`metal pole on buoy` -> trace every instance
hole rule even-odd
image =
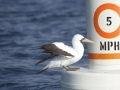
[[[61,78],[62,90],[120,90],[120,0],[86,0],[86,7],[87,33],[87,37],[95,42],[94,44],[88,45],[88,68],[81,67],[80,70],[74,71],[66,71],[64,70],[63,69]]]

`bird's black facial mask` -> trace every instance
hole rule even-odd
[[[79,41],[82,42],[82,40],[85,40],[85,38],[83,38]]]

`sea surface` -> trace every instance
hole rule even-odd
[[[62,68],[58,68],[50,69],[38,75],[35,74],[41,69],[48,63],[49,63],[49,59],[47,62],[35,66],[35,63],[46,56],[48,55],[44,53],[40,49],[34,50],[30,48],[37,46],[41,46],[43,44],[52,43],[57,41],[58,42],[63,42],[68,45],[71,45],[71,40],[73,36],[73,35],[78,33],[84,35],[86,38],[86,13],[85,0],[0,0],[0,90],[62,90],[61,85],[61,78]],[[87,45],[88,44],[84,43],[85,50],[83,58],[78,62],[72,65],[74,66],[87,67]]]

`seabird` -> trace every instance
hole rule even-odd
[[[63,67],[64,68],[68,71],[74,71],[80,69],[78,68],[73,68],[68,65],[70,65],[74,63],[75,63],[81,59],[84,53],[84,47],[82,43],[83,42],[94,43],[94,42],[88,39],[83,37],[83,36],[79,34],[75,34],[77,35],[74,35],[72,39],[72,43],[73,47],[68,46],[66,45],[62,42],[56,42],[49,44],[42,45],[41,47],[38,47],[45,50],[44,52],[46,53],[50,53],[50,56],[47,57],[37,62],[36,65],[38,65],[40,63],[44,62],[49,59],[52,58],[52,60],[41,70],[36,74],[39,74],[48,69],[49,68]]]

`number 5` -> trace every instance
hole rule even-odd
[[[112,23],[111,18],[113,17],[107,17],[107,23],[108,21],[107,26],[110,26]]]

